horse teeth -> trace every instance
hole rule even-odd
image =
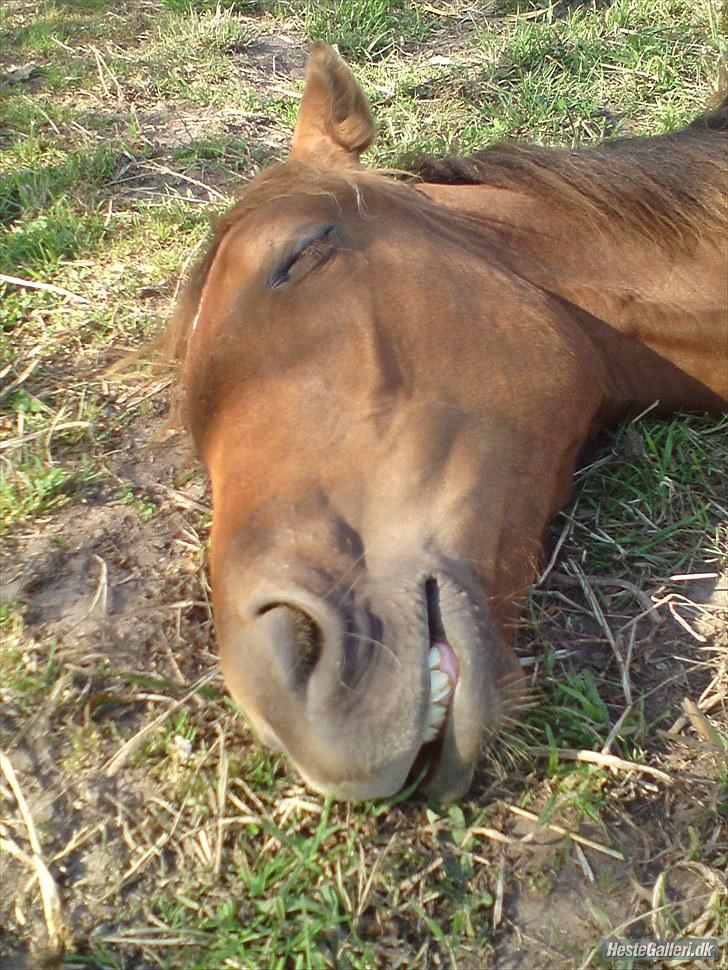
[[[432,705],[430,709],[427,727],[425,733],[424,741],[428,742],[434,739],[439,733],[446,716],[447,709],[438,703]]]
[[[444,671],[440,669],[442,654],[439,646],[433,645],[430,649],[428,656],[428,664],[430,676],[430,705],[427,724],[424,737],[424,744],[432,741],[439,735],[447,716],[448,707],[447,702],[452,690],[452,685],[449,675]]]
[[[439,702],[437,702],[432,705],[429,716],[429,722],[439,727],[444,720],[447,712],[447,708]]]
[[[428,717],[430,723],[437,723],[443,720],[447,710],[446,706],[440,701],[434,701],[430,708]]]
[[[431,693],[434,694],[439,692],[445,688],[449,690],[450,680],[447,674],[438,669],[430,671],[430,681]]]
[[[439,731],[439,727],[435,725],[429,724],[424,737],[424,743],[427,743],[435,739]]]
[[[448,697],[450,692],[449,685],[448,687],[444,687],[438,691],[431,694],[431,701],[434,703],[440,703]]]

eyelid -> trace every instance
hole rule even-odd
[[[331,238],[336,228],[335,224],[329,224],[322,227],[318,227],[299,240],[290,254],[268,277],[268,289],[277,289],[289,281],[289,274],[300,257],[313,245]]]

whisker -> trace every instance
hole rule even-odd
[[[335,605],[339,606],[349,598],[362,578],[364,572],[361,572],[355,576],[353,582],[339,595],[335,601]]]
[[[362,634],[352,632],[348,634],[354,639],[364,642],[368,642],[380,647],[386,652],[388,652],[396,661],[401,668],[401,661],[397,654],[385,643],[380,639]]]
[[[324,596],[333,596],[337,589],[363,561],[365,557],[364,551],[362,551],[343,574],[325,591]],[[342,599],[349,595],[360,579],[361,575],[355,576],[354,581],[347,589],[343,595]],[[336,601],[336,605],[340,605],[341,599]]]

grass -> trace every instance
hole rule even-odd
[[[351,0],[319,3],[308,0],[303,7],[303,16],[306,32],[311,38],[338,45],[342,55],[354,60],[379,60],[396,49],[422,40],[427,35],[427,21],[421,15],[416,4],[407,0]]]
[[[685,575],[724,572],[728,553],[723,502],[728,426],[692,416],[660,422],[648,415],[601,438],[578,473],[574,503],[555,521],[549,544],[559,550],[543,583],[534,589],[516,641],[533,682],[532,703],[483,761],[472,794],[457,807],[430,805],[417,796],[354,807],[323,801],[298,785],[283,762],[258,748],[217,682],[199,684],[215,663],[205,566],[209,514],[204,478],[180,445],[148,446],[162,431],[168,407],[166,380],[151,368],[113,377],[106,367],[154,333],[169,312],[181,270],[239,181],[285,150],[295,117],[304,47],[315,37],[340,43],[371,100],[381,133],[370,163],[397,166],[413,151],[469,150],[508,136],[575,146],[608,134],[661,131],[687,122],[707,101],[725,41],[717,5],[679,0],[621,0],[608,4],[503,3],[490,14],[472,6],[350,0],[345,3],[133,0],[120,11],[105,0],[19,0],[0,9],[0,70],[35,63],[29,79],[3,87],[0,105],[0,273],[63,288],[69,295],[0,282],[2,469],[0,496],[8,576],[0,616],[4,747],[11,749],[70,928],[65,967],[488,967],[511,959],[525,967],[599,965],[591,949],[602,935],[637,915],[647,936],[662,917],[632,897],[666,899],[667,934],[725,934],[725,908],[714,887],[726,864],[726,842],[715,834],[726,801],[724,640],[706,628],[715,611]],[[5,871],[16,890],[11,906],[0,900],[0,952],[42,954],[45,931],[39,900],[25,868],[12,857]],[[648,774],[573,760],[581,748],[664,771],[677,780],[670,786]],[[5,838],[26,849],[27,833],[8,789],[2,789]],[[703,695],[703,714],[683,713],[682,700]],[[290,38],[274,57],[265,46],[280,34]],[[111,774],[109,767],[128,741],[134,743]],[[572,923],[575,899],[584,900],[579,925]],[[537,851],[529,839],[554,841]]]
[[[53,643],[49,644],[47,650],[47,659],[41,664],[35,654],[35,645],[27,643],[24,637],[21,611],[15,603],[5,603],[0,606],[0,630],[3,636],[4,649],[0,655],[0,679],[3,685],[10,688],[23,706],[23,713],[28,715],[32,714],[39,695],[44,696],[54,684],[59,669],[55,658],[57,645]]]
[[[613,572],[619,567],[626,574],[643,579],[665,576],[670,572],[695,570],[699,563],[694,561],[697,543],[701,543],[701,555],[708,555],[707,564],[719,569],[725,566],[726,551],[722,508],[719,503],[728,457],[728,425],[725,419],[719,422],[675,419],[670,421],[644,421],[623,427],[615,436],[612,451],[578,473],[580,504],[571,512],[571,520],[582,543],[590,539],[589,560],[591,570]],[[684,541],[692,534],[692,544]]]

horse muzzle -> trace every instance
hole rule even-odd
[[[330,581],[279,585],[261,581],[249,596],[242,596],[238,583],[226,583],[227,597],[216,611],[222,666],[229,689],[265,745],[286,752],[311,788],[352,801],[392,796],[427,762],[424,789],[442,801],[460,797],[469,787],[485,729],[493,729],[500,706],[494,664],[493,636],[482,598],[438,571],[420,572],[416,581],[358,582],[355,594]],[[235,599],[230,594],[231,586],[238,587]]]

